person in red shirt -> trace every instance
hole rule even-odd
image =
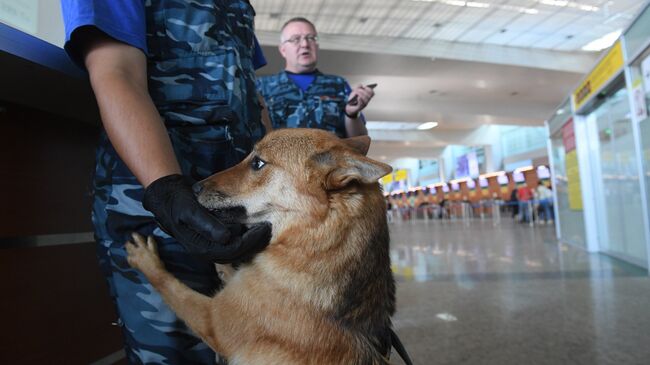
[[[529,203],[533,199],[533,194],[532,190],[528,187],[526,183],[523,183],[518,189],[517,193],[517,197],[519,202],[519,206],[520,218],[521,222],[531,222]]]

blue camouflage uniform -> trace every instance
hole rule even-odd
[[[149,92],[165,123],[183,174],[197,181],[236,164],[250,152],[254,143],[264,135],[256,93],[254,71],[254,57],[262,55],[253,32],[254,11],[248,0],[150,0],[142,1],[62,0],[67,37],[79,26],[94,25],[115,38],[140,48],[147,53]],[[212,262],[205,262],[190,254],[176,241],[157,226],[150,213],[142,207],[143,187],[120,158],[103,131],[96,153],[96,169],[94,179],[94,203],[92,213],[101,269],[106,277],[121,320],[128,361],[133,364],[215,364],[215,353],[189,330],[167,306],[142,274],[129,266],[124,245],[132,232],[155,236],[159,244],[159,253],[168,270],[191,288],[208,295],[218,290],[220,284]],[[120,24],[125,18],[143,29],[142,42],[123,32]],[[111,11],[122,12],[114,24],[107,23],[105,15],[99,16],[90,13],[112,7]],[[72,58],[81,62],[72,42],[68,41],[65,46]]]
[[[304,90],[291,80],[286,71],[282,71],[277,74],[258,78],[257,87],[264,100],[267,107],[273,128],[317,128],[330,131],[342,138],[348,137],[345,126],[345,108],[350,92],[350,88],[345,79],[339,76],[326,74],[316,71],[314,81]]]

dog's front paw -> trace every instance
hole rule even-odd
[[[158,255],[157,244],[154,238],[150,235],[145,241],[145,238],[137,233],[133,233],[132,236],[133,242],[129,241],[126,242],[126,249],[128,254],[127,259],[129,264],[133,267],[143,272],[148,277],[157,273],[164,269],[164,266]]]

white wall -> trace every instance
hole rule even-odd
[[[0,0],[0,22],[41,39],[57,46],[62,47],[64,40],[64,30],[59,0]]]

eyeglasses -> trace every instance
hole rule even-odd
[[[282,42],[285,43],[290,43],[294,45],[299,45],[303,39],[308,43],[317,43],[318,41],[318,36],[316,35],[305,35],[303,36],[299,35],[295,35],[284,41]]]

